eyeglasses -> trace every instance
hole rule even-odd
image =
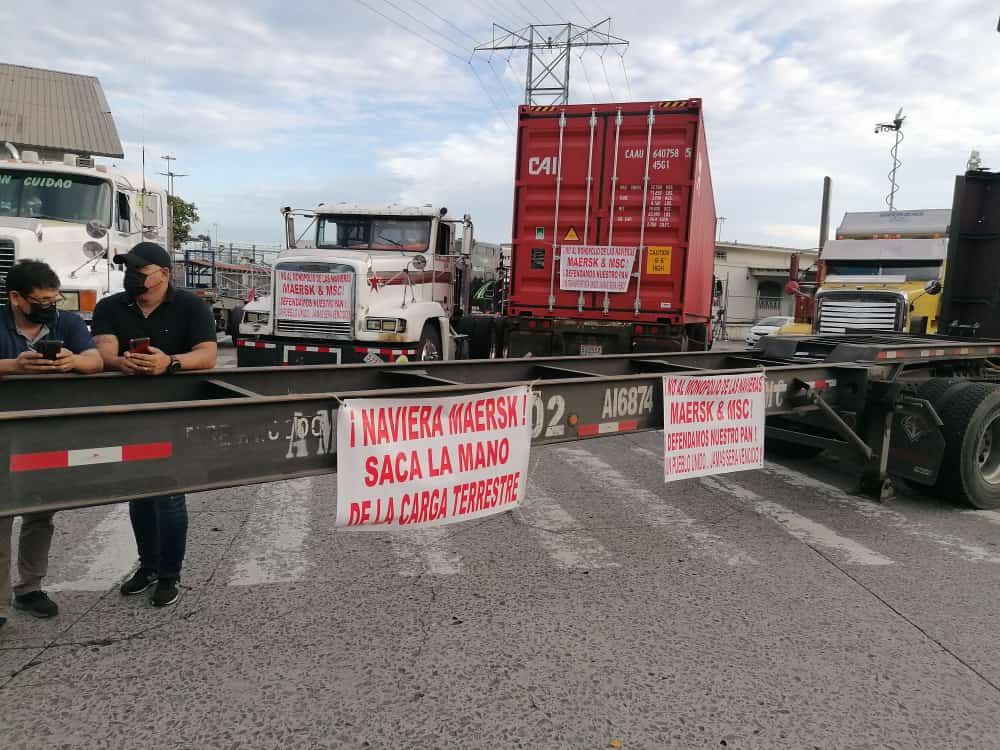
[[[55,306],[60,304],[65,301],[64,295],[58,294],[56,296],[44,299],[34,299],[28,296],[22,297],[31,304],[36,304],[46,306]]]

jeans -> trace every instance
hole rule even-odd
[[[141,568],[154,572],[161,578],[179,578],[185,553],[188,521],[185,495],[151,497],[129,502],[130,517],[136,541]]]
[[[49,552],[54,529],[53,520],[53,511],[23,515],[20,529],[18,553],[18,567],[19,583],[13,587],[14,594],[21,595],[40,590],[42,580],[47,573]],[[0,518],[0,617],[8,617],[11,595],[10,569],[12,544],[12,517]]]

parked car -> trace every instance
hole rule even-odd
[[[776,333],[781,328],[791,322],[793,318],[789,316],[772,316],[760,320],[750,328],[745,341],[747,345],[754,346],[762,337]]]

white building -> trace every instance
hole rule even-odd
[[[793,248],[744,244],[736,242],[717,242],[715,253],[714,273],[717,280],[713,309],[717,314],[720,309],[725,310],[726,332],[729,339],[742,339],[751,325],[762,318],[774,315],[793,315],[793,299],[783,292],[789,276],[790,257],[796,253],[801,254],[800,268],[811,269],[815,266],[817,253],[816,249],[804,250]]]

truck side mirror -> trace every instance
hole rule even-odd
[[[421,255],[417,255],[412,258],[410,262],[414,269],[421,271],[425,269],[427,264],[427,260],[425,256]]]
[[[941,293],[943,287],[940,281],[936,279],[928,281],[925,285],[924,290],[926,294],[933,295],[937,295]]]
[[[288,208],[282,210],[285,220],[286,242],[286,247],[292,249],[296,247],[296,240],[294,216]]]

